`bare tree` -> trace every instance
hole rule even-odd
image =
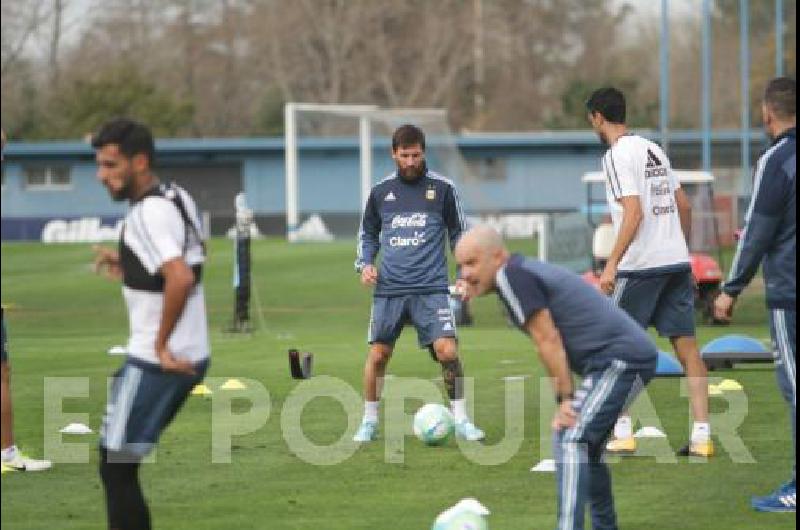
[[[58,96],[83,83],[108,80],[108,74],[145,78],[159,93],[174,95],[178,107],[191,106],[191,118],[181,133],[195,135],[241,135],[280,130],[282,103],[290,100],[335,103],[371,103],[387,106],[424,106],[447,107],[453,127],[477,130],[520,130],[585,127],[582,104],[588,89],[607,83],[618,84],[631,95],[633,120],[637,126],[655,127],[658,101],[657,20],[643,15],[632,19],[626,3],[603,0],[404,0],[102,0],[96,0],[74,38],[65,39],[65,13],[75,4],[68,0],[18,0],[2,3],[2,89],[3,117],[21,124],[35,124],[45,130],[69,131],[68,123],[47,128],[46,122],[65,119],[58,106],[66,103]],[[672,120],[675,126],[695,127],[699,113],[699,32],[695,13],[673,23],[672,68],[674,74]],[[738,85],[737,1],[717,0],[714,36],[714,87]],[[771,71],[774,38],[771,9],[752,2],[753,98]],[[738,116],[738,90],[714,90],[714,126],[735,126]],[[795,0],[786,0],[786,55],[794,73]],[[34,130],[25,125],[15,130]]]
[[[60,79],[59,55],[63,26],[63,22],[65,6],[65,0],[53,0],[52,15],[52,27],[49,50],[49,59],[50,83],[52,88],[57,88]]]
[[[2,63],[0,70],[4,76],[8,70],[20,57],[25,48],[47,19],[48,15],[44,0],[19,0],[15,2],[5,2],[1,3],[3,26],[0,39],[0,48],[2,55]]]

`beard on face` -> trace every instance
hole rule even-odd
[[[121,202],[130,199],[131,196],[132,178],[128,178],[125,182],[123,186],[116,191],[111,188],[107,186],[107,189],[112,199],[116,202]]]
[[[404,180],[411,181],[417,180],[425,175],[427,171],[426,163],[423,159],[418,166],[414,166],[405,168],[401,168],[399,164],[397,166],[397,172]]]

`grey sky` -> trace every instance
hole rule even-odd
[[[75,43],[85,29],[85,25],[91,20],[90,13],[92,9],[99,8],[103,4],[102,0],[65,0],[67,6],[64,24],[63,43],[68,46]],[[610,3],[617,5],[628,4],[633,8],[634,17],[659,17],[661,8],[661,0],[606,0]],[[701,5],[700,0],[669,0],[669,6],[670,16],[675,18],[689,15],[695,12],[699,16]],[[47,52],[49,44],[49,33],[45,27],[41,32],[28,42],[27,53],[33,56],[43,58]]]

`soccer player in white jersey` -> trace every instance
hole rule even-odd
[[[694,419],[690,442],[678,452],[682,455],[711,457],[714,451],[708,420],[708,395],[706,366],[701,358],[695,337],[694,306],[694,285],[687,243],[691,227],[691,206],[670,166],[669,160],[658,145],[646,139],[628,132],[625,122],[626,108],[624,95],[616,88],[597,89],[587,101],[588,119],[603,143],[609,147],[601,160],[606,179],[606,194],[616,237],[615,244],[600,278],[600,288],[644,327],[653,325],[661,336],[668,337],[687,375],[692,414]],[[615,425],[614,438],[608,445],[608,451],[624,454],[634,452],[636,447],[630,416],[624,413]]]
[[[105,124],[93,139],[98,167],[97,176],[114,200],[130,202],[119,242],[119,251],[96,247],[96,267],[110,278],[121,281],[129,316],[130,333],[127,359],[115,377],[101,431],[100,450],[100,473],[105,491],[109,529],[150,529],[150,514],[139,483],[138,472],[141,460],[152,450],[160,435],[177,413],[193,388],[206,372],[210,353],[204,296],[201,280],[205,255],[196,205],[186,191],[176,186],[161,184],[153,172],[154,142],[148,127],[127,119],[116,119]]]

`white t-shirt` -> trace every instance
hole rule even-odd
[[[688,247],[682,230],[674,192],[681,186],[670,166],[669,160],[658,145],[644,138],[630,134],[619,138],[603,157],[602,164],[606,179],[606,193],[615,233],[619,234],[624,212],[619,198],[629,196],[638,196],[641,202],[643,217],[637,233],[620,262],[618,271],[638,271],[685,263],[689,262]]]
[[[200,225],[195,204],[187,192],[175,186],[175,190],[180,194],[188,215],[196,229],[188,229],[175,204],[167,198],[156,196],[146,197],[132,206],[125,219],[123,234],[123,242],[140,264],[126,264],[123,255],[123,267],[144,268],[143,274],[157,275],[160,268],[165,262],[182,256],[189,267],[204,263],[204,253],[199,235]],[[139,289],[124,284],[123,295],[128,309],[130,332],[127,350],[130,356],[155,364],[159,363],[155,351],[155,342],[161,319],[163,306],[163,292]],[[207,358],[210,352],[203,286],[198,282],[192,289],[182,312],[168,340],[168,346],[175,357],[195,362]]]

